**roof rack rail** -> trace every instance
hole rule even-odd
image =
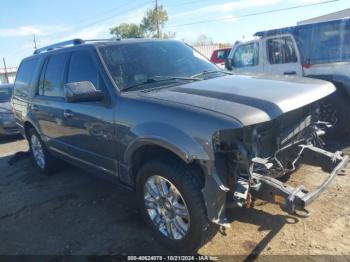
[[[73,39],[71,40],[70,40],[58,43],[35,50],[33,54],[39,54],[45,51],[47,51],[45,52],[51,51],[55,49],[64,48],[62,47],[73,45],[71,46],[79,45],[85,43],[85,41],[81,39]]]
[[[107,39],[107,38],[105,39],[87,39],[83,41],[88,42],[101,42],[114,41],[118,41],[122,39],[118,38],[111,38]]]

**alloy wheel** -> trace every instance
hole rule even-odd
[[[168,180],[161,176],[153,175],[146,180],[144,187],[144,201],[147,212],[151,220],[161,233],[170,239],[177,240],[183,239],[188,232],[190,225],[190,215],[186,204],[179,190]]]
[[[45,158],[43,148],[41,142],[37,136],[36,135],[32,135],[31,138],[31,147],[35,161],[38,166],[43,169],[45,166]]]

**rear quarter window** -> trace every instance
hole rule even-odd
[[[14,96],[21,97],[28,97],[31,92],[31,88],[32,84],[31,84],[36,68],[38,64],[38,59],[36,58],[34,59],[26,60],[22,62],[20,66],[17,74],[15,83],[14,88]]]

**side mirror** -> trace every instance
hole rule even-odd
[[[78,82],[68,83],[64,85],[64,94],[66,101],[71,103],[74,102],[78,102],[97,101],[101,101],[103,98],[103,93],[99,90],[97,90],[93,84],[89,81],[81,81],[83,82]]]
[[[234,70],[233,69],[232,64],[232,59],[228,57],[225,59],[225,68],[230,71]]]

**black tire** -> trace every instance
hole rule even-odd
[[[41,174],[45,174],[46,175],[51,174],[54,170],[56,162],[56,160],[50,153],[47,147],[43,141],[42,140],[39,134],[32,128],[27,132],[27,137],[30,148],[35,165],[39,170]],[[35,136],[40,144],[41,145],[44,159],[44,163],[43,165],[39,165],[34,155],[32,141],[32,137]]]
[[[342,91],[339,90],[329,96],[322,101],[321,106],[321,117],[323,121],[330,122],[334,127],[327,129],[326,138],[340,138],[350,134],[350,98]]]
[[[193,169],[190,168],[180,161],[169,157],[147,162],[144,166],[141,167],[138,173],[136,184],[138,202],[142,216],[151,229],[156,239],[170,249],[179,253],[188,254],[196,251],[212,237],[216,232],[217,227],[208,220],[205,205],[202,197],[200,185],[199,175],[195,173]],[[155,174],[159,176],[163,177],[172,183],[180,193],[186,204],[189,214],[189,228],[186,235],[180,240],[171,239],[161,233],[152,221],[145,206],[144,195],[144,187],[148,178]]]

